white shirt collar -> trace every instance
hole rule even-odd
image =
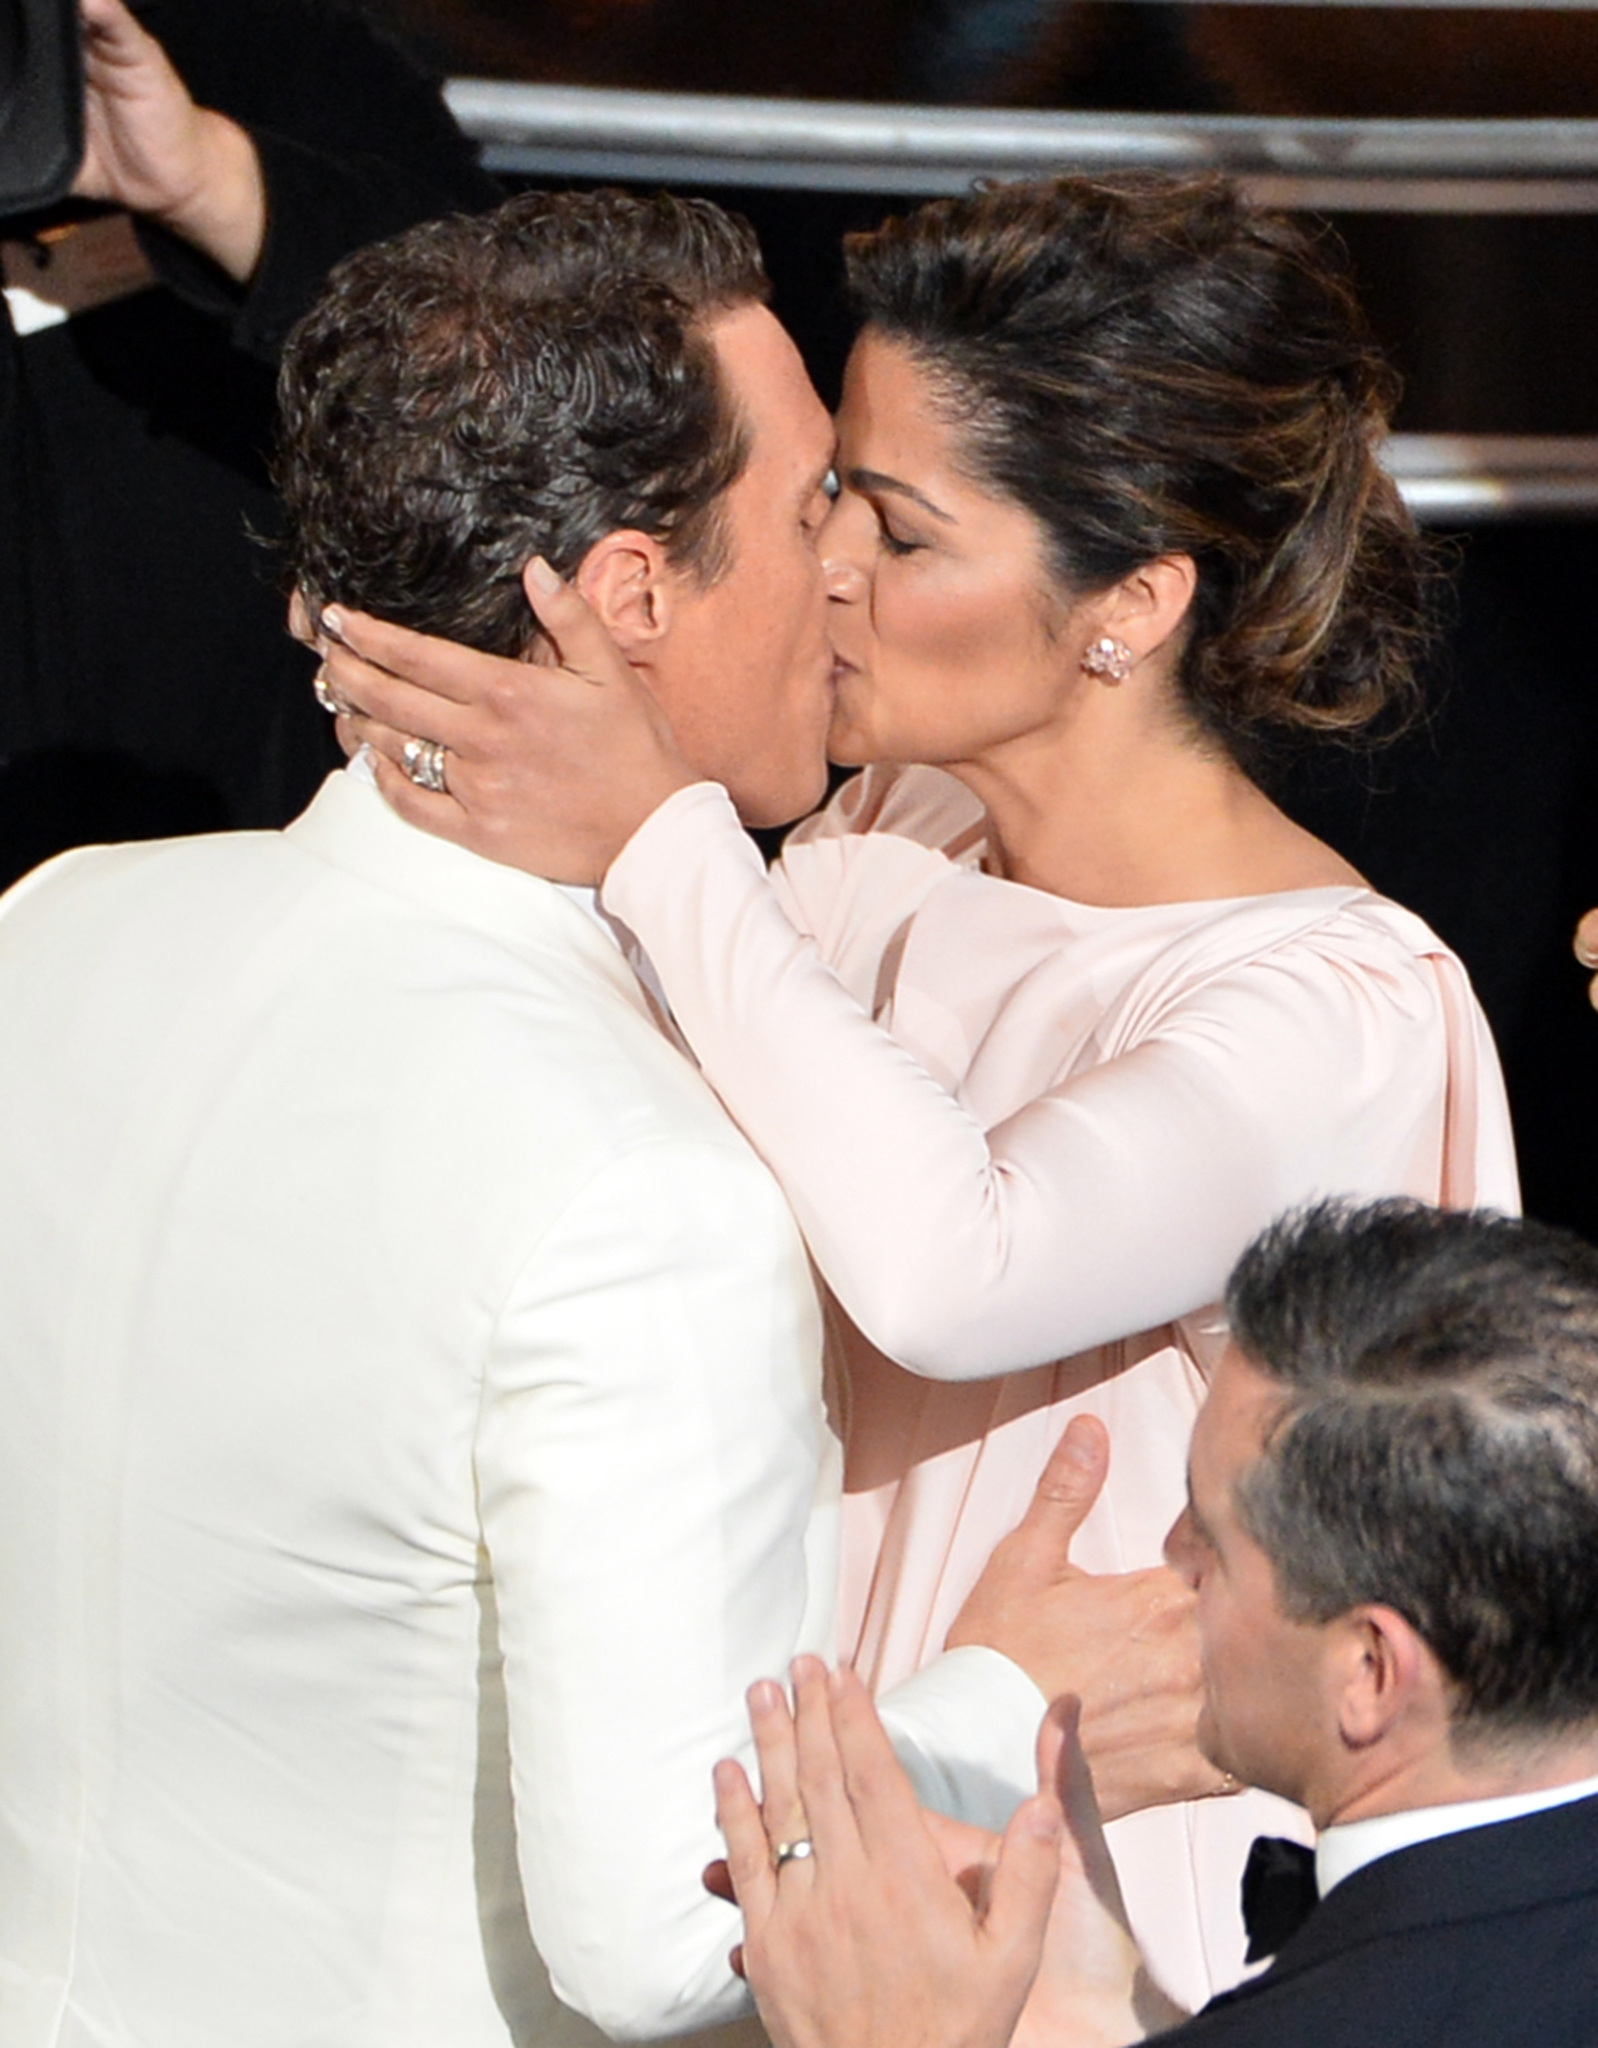
[[[586,912],[617,946],[645,993],[656,1022],[678,1049],[693,1057],[675,1022],[663,985],[652,961],[630,929],[606,910],[596,889],[579,885],[559,884],[560,892]]]
[[[556,884],[563,895],[588,914],[618,946],[621,942],[616,926],[603,910],[596,888],[580,885]]]
[[[1316,1848],[1316,1875],[1320,1895],[1323,1899],[1336,1885],[1367,1864],[1403,1848],[1453,1833],[1515,1819],[1598,1794],[1598,1776],[1529,1793],[1411,1809],[1329,1827],[1320,1835]]]

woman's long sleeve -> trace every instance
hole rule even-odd
[[[1448,1037],[1429,968],[1389,939],[1374,971],[1361,966],[1358,942],[1280,944],[1173,997],[1126,1051],[1058,1083],[989,1129],[865,1012],[809,938],[794,928],[722,791],[705,783],[679,793],[636,834],[606,877],[605,905],[635,933],[657,970],[678,1023],[716,1090],[779,1176],[825,1279],[866,1336],[886,1354],[925,1376],[961,1380],[1025,1368],[1162,1323],[1217,1299],[1238,1249],[1281,1209],[1318,1193],[1387,1194],[1435,1172]],[[1323,923],[1355,892],[1326,891]]]

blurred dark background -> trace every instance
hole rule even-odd
[[[1580,115],[1593,112],[1598,50],[1593,17],[1569,9],[1148,4],[1148,0],[791,0],[779,9],[736,0],[380,0],[380,4],[432,63],[452,73],[603,86],[952,104],[1351,115]]]

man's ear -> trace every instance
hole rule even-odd
[[[1448,1725],[1449,1687],[1434,1654],[1403,1614],[1377,1603],[1351,1609],[1332,1626],[1329,1648],[1339,1727],[1346,1747],[1363,1751],[1390,1735],[1400,1722],[1422,1720]]]
[[[604,536],[585,554],[573,578],[575,587],[596,613],[623,654],[630,659],[647,662],[653,648],[669,630],[673,609],[673,575],[661,542],[638,530],[622,529]],[[537,595],[524,570],[524,582],[534,600]]]

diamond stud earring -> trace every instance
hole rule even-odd
[[[1083,672],[1112,685],[1119,685],[1128,679],[1134,664],[1133,652],[1126,642],[1106,634],[1090,644],[1081,657],[1080,666]]]

